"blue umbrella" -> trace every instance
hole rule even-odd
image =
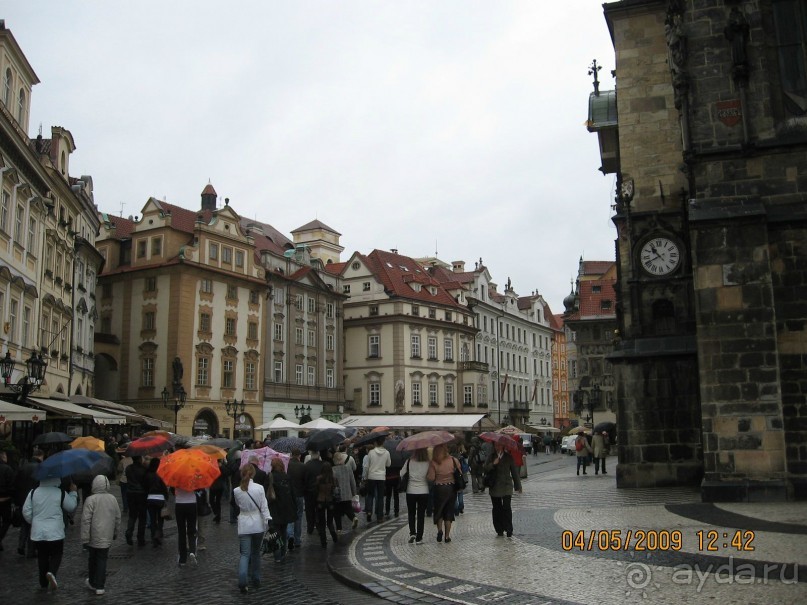
[[[103,453],[82,449],[70,449],[55,453],[40,463],[35,473],[36,480],[43,480],[49,478],[63,478],[78,473],[90,471],[96,463],[104,458]]]

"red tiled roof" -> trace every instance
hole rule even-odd
[[[552,328],[558,331],[562,331],[564,324],[564,320],[562,315],[548,314],[547,316],[550,320],[550,324]]]
[[[444,267],[440,266],[434,266],[429,269],[432,276],[441,283],[456,282],[460,284],[472,283],[476,277],[478,271],[476,272],[455,272]]]
[[[124,239],[130,237],[135,225],[134,221],[111,215],[106,215],[106,217],[115,227],[115,239]]]
[[[203,210],[193,211],[153,198],[151,200],[166,213],[171,214],[171,228],[188,233],[193,233],[198,215],[200,215],[205,223],[209,223],[212,216],[212,211],[208,210]]]
[[[603,275],[615,264],[614,261],[583,261],[580,266],[579,271],[579,275]]]
[[[438,280],[432,277],[426,268],[410,257],[376,249],[365,258],[366,265],[382,283],[390,295],[419,301],[425,303],[439,304],[456,307],[462,307]],[[408,283],[414,282],[421,283],[424,287],[418,292],[411,288]],[[430,286],[436,287],[436,295],[432,295],[429,291]]]
[[[344,269],[347,265],[347,262],[338,262],[336,263],[327,263],[324,268],[325,272],[334,275],[341,275]]]
[[[215,190],[212,185],[212,184],[208,183],[205,187],[202,192],[201,195],[212,195],[217,196],[217,194]]]

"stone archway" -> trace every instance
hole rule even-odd
[[[208,408],[204,408],[197,413],[194,419],[192,427],[192,435],[197,436],[206,435],[214,437],[218,435],[220,432],[218,419],[214,411]]]

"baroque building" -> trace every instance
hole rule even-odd
[[[617,174],[614,221],[617,231],[617,317],[619,338],[612,356],[617,387],[619,452],[616,483],[622,487],[699,483],[705,501],[807,498],[807,441],[805,376],[807,372],[805,234],[807,213],[807,4],[788,0],[672,0],[624,0],[603,5],[615,49],[617,90],[600,92],[594,64],[595,90],[590,96],[588,128],[599,136],[603,172]]]

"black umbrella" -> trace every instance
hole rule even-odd
[[[616,427],[615,423],[610,421],[599,422],[593,429],[593,432],[596,433],[608,432],[609,433],[615,431]]]
[[[72,477],[73,481],[77,484],[90,484],[96,475],[105,475],[109,476],[114,473],[116,465],[114,460],[108,455],[104,453],[101,458],[92,465],[89,470],[81,471],[73,474]]]
[[[346,437],[345,432],[339,429],[324,429],[318,431],[306,439],[305,446],[308,451],[320,451],[335,447],[343,442]]]
[[[412,452],[406,451],[398,451],[397,447],[400,443],[402,439],[387,439],[384,443],[384,447],[390,452],[391,462],[391,467],[402,467],[410,456]]]
[[[198,443],[212,445],[226,449],[230,449],[239,446],[243,445],[242,442],[234,439],[222,438],[214,438],[202,441]]]
[[[355,440],[352,444],[357,447],[370,443],[374,443],[378,439],[387,437],[390,433],[387,431],[381,431],[377,432],[372,432],[365,435]]]
[[[75,439],[62,432],[46,432],[36,437],[33,442],[34,445],[41,445],[62,444],[71,442]]]
[[[292,449],[296,448],[301,452],[305,451],[306,447],[306,439],[297,437],[282,437],[268,442],[267,445],[272,449],[279,452],[287,453],[291,453]]]

